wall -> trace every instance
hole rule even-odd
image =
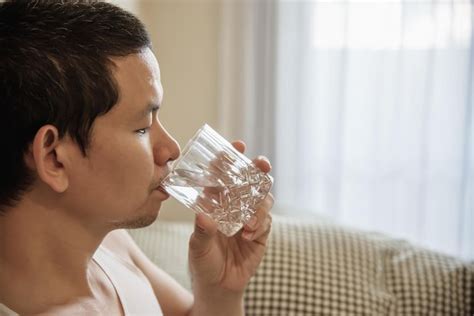
[[[160,110],[160,120],[183,148],[187,141],[202,124],[207,123],[213,126],[217,126],[217,48],[219,5],[218,0],[155,0],[137,0],[126,3],[125,7],[135,12],[145,24],[152,38],[153,48],[160,64],[164,94],[163,106]],[[162,207],[159,218],[166,220],[189,220],[194,218],[193,212],[180,205],[171,197]]]

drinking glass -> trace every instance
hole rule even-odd
[[[168,193],[184,205],[198,213],[203,212],[216,221],[220,232],[227,236],[231,236],[238,232],[249,220],[255,212],[257,206],[266,196],[270,190],[273,183],[273,178],[256,167],[249,158],[239,152],[226,140],[208,125],[204,124],[196,133],[183,149],[182,154],[171,166],[171,171],[163,181],[161,185]]]

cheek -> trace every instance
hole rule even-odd
[[[146,146],[139,144],[132,144],[134,145],[115,147],[117,150],[110,150],[102,154],[102,158],[98,163],[98,175],[102,177],[113,190],[115,192],[119,191],[126,195],[129,192],[136,194],[149,189],[150,186],[153,181],[153,173],[154,165],[152,152]]]
[[[109,142],[106,146],[101,146],[99,150],[91,151],[87,166],[82,175],[78,174],[80,184],[78,194],[81,194],[86,199],[93,202],[97,207],[101,207],[107,209],[111,208],[117,212],[121,209],[125,211],[130,211],[139,207],[148,199],[150,193],[149,189],[153,182],[154,163],[152,151],[150,147],[138,142],[128,142],[123,141],[120,143]],[[87,176],[88,179],[83,179]]]

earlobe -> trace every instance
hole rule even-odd
[[[36,134],[32,144],[28,159],[29,164],[33,163],[33,167],[37,172],[39,180],[40,179],[51,187],[55,192],[62,193],[67,189],[69,183],[67,174],[62,161],[65,159],[63,151],[59,150],[62,144],[57,128],[52,125],[45,125],[40,128]]]

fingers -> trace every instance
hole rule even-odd
[[[272,218],[270,214],[270,209],[272,208],[274,201],[272,194],[270,192],[267,196],[258,206],[255,213],[250,220],[244,227],[240,237],[250,241],[256,241],[265,244],[266,240],[268,237],[271,227]],[[253,164],[264,173],[268,173],[271,171],[272,167],[267,157],[263,156],[258,156],[253,160]],[[242,153],[245,153],[246,146],[244,142],[240,140],[231,142],[235,149]],[[220,169],[219,158],[218,161],[213,163],[211,167],[218,169]]]
[[[267,173],[271,171],[272,167],[270,162],[268,158],[262,155],[260,155],[253,160],[254,165],[258,168],[263,172]],[[241,140],[237,140],[232,142],[232,144],[239,152],[244,153],[246,149],[246,144]]]
[[[255,240],[264,242],[267,237],[271,227],[272,219],[270,211],[274,203],[273,195],[270,192],[265,199],[259,204],[255,213],[247,224],[245,225],[241,236],[245,239],[251,241]]]
[[[262,221],[260,218],[259,223],[255,231],[253,231],[245,226],[245,230],[242,233],[242,238],[243,238],[249,241],[256,241],[264,245],[269,234],[271,229],[272,220],[272,216],[268,213],[263,219]]]
[[[259,156],[253,160],[254,165],[258,168],[263,172],[267,173],[271,171],[272,167],[270,162],[267,157],[263,156]]]
[[[217,225],[215,221],[207,215],[203,213],[198,213],[200,214],[196,214],[195,221],[195,232],[201,233],[205,233],[207,235],[212,235],[216,233],[217,229]]]
[[[198,258],[206,255],[211,247],[211,243],[213,238],[217,232],[217,225],[210,217],[203,213],[196,214],[195,222],[195,226],[194,231],[190,239],[189,246],[189,251],[190,255],[194,258]]]
[[[266,173],[271,171],[271,166],[270,162],[266,156],[260,155],[253,160],[253,162],[261,171],[266,172]],[[241,140],[237,140],[232,142],[232,144],[239,152],[244,153],[246,149],[246,144]]]
[[[235,164],[236,163],[236,159],[235,155],[227,153],[226,151],[222,151],[215,154],[215,158],[211,161],[207,167],[207,171],[215,173],[219,179],[220,178],[225,182],[227,176],[229,172],[238,172],[237,169],[230,167],[234,166],[238,168]],[[242,140],[232,141],[232,146],[238,151],[243,154],[245,152],[246,146]]]
[[[238,141],[233,141],[232,144],[236,150],[237,149],[240,153],[244,153],[246,148],[246,144],[241,140],[236,140]]]

